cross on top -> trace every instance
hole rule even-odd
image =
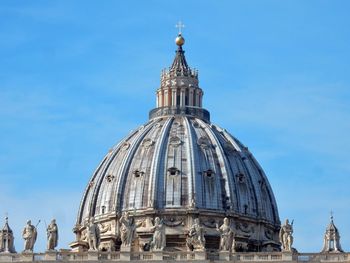
[[[331,213],[331,219],[333,219],[333,214],[334,214],[332,210],[331,209],[330,215]]]
[[[186,27],[185,26],[180,20],[176,25],[176,29],[177,27],[179,31],[179,34],[182,34],[182,28]]]

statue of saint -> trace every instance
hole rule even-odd
[[[225,217],[224,220],[223,224],[219,227],[217,224],[216,227],[217,231],[220,233],[220,251],[230,251],[230,250],[232,247],[234,252],[234,243],[236,242],[233,242],[234,237],[234,233],[229,223],[229,219]]]
[[[37,231],[35,226],[31,224],[31,220],[28,220],[26,225],[23,230],[22,235],[22,236],[24,240],[24,252],[33,252],[34,245],[36,241],[37,237]]]
[[[163,250],[166,245],[166,241],[165,228],[159,217],[156,217],[155,220],[154,226],[152,227],[153,231],[154,229],[153,238],[151,242],[151,249],[154,250]]]
[[[293,237],[292,235],[293,231],[293,222],[290,224],[288,219],[287,218],[285,224],[281,226],[280,232],[279,235],[280,241],[282,245],[282,250],[285,251],[291,252],[292,251]]]
[[[204,227],[201,226],[198,218],[197,217],[194,221],[194,223],[191,227],[188,233],[188,236],[186,240],[186,244],[189,250],[204,250],[205,248],[205,239],[204,234],[205,232]]]
[[[122,245],[123,246],[131,246],[131,244],[134,238],[135,232],[135,227],[133,218],[130,218],[129,214],[128,212],[124,212],[122,216],[119,221],[119,222],[121,225],[120,230],[120,234]]]
[[[94,219],[95,218],[91,217],[88,223],[87,230],[87,239],[89,247],[89,251],[96,251],[98,250],[98,246],[99,230],[97,224],[95,224]]]
[[[58,244],[58,227],[54,218],[49,225],[47,227],[47,250],[55,250]]]

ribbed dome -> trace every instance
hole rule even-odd
[[[237,244],[245,251],[278,248],[278,232],[280,224],[276,202],[270,185],[262,169],[247,148],[225,130],[211,123],[209,112],[202,108],[203,91],[198,87],[198,72],[188,67],[182,48],[179,45],[172,67],[162,72],[161,85],[157,92],[157,107],[150,112],[150,120],[130,134],[108,152],[94,173],[84,193],[78,215],[77,224],[74,230],[78,241],[86,239],[86,225],[90,217],[94,217],[95,222],[99,222],[104,230],[109,225],[109,232],[103,231],[101,240],[106,239],[109,243],[103,243],[105,248],[111,250],[118,249],[119,231],[118,221],[123,211],[130,211],[130,215],[138,222],[139,243],[147,243],[147,238],[150,233],[149,229],[155,217],[160,217],[166,226],[167,248],[183,249],[184,236],[195,218],[199,218],[206,229],[207,247],[212,248],[217,247],[215,239],[219,236],[215,225],[221,223],[224,217],[228,217],[237,234]]]
[[[225,130],[197,118],[189,116],[173,116],[153,119],[133,132],[126,138],[110,150],[96,170],[85,192],[79,215],[79,223],[90,216],[121,212],[125,210],[160,209],[185,209],[193,208],[213,210],[223,214],[229,212],[264,220],[274,224],[279,222],[277,208],[271,188],[265,175],[261,168],[247,148]]]

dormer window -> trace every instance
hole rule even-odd
[[[208,177],[210,178],[214,176],[214,174],[215,174],[213,170],[209,169],[205,171],[204,170],[203,174]]]
[[[109,183],[113,181],[114,177],[114,175],[110,174],[106,176],[107,183],[108,181]]]
[[[136,169],[133,173],[136,178],[137,176],[137,178],[144,175],[144,172],[137,170]]]
[[[245,177],[246,176],[242,173],[239,173],[235,176],[237,176],[238,180],[240,183],[244,183]]]
[[[175,176],[180,174],[180,170],[175,167],[172,167],[168,169],[168,174],[171,176]]]

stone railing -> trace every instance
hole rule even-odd
[[[182,262],[190,261],[207,262],[264,262],[289,262],[294,263],[301,262],[305,263],[310,262],[350,262],[350,258],[349,253],[331,253],[327,254],[313,253],[288,253],[274,252],[268,253],[264,252],[254,253],[238,253],[222,252],[218,253],[194,252],[112,252],[74,252],[66,250],[56,252],[36,253],[21,253],[17,254],[5,253],[0,253],[0,263],[15,262],[53,262],[55,261],[64,263],[67,262],[114,262],[141,261],[145,262],[162,261],[169,262],[173,261]]]
[[[296,254],[297,260],[299,262],[350,262],[350,254],[348,253],[327,253],[323,254],[317,253],[298,253],[300,254]]]
[[[149,112],[149,117],[150,119],[158,117],[173,115],[184,115],[199,118],[208,122],[210,121],[210,113],[206,110],[202,108],[194,107],[186,106],[188,107],[180,107],[174,106],[172,107],[160,107],[153,109]]]

